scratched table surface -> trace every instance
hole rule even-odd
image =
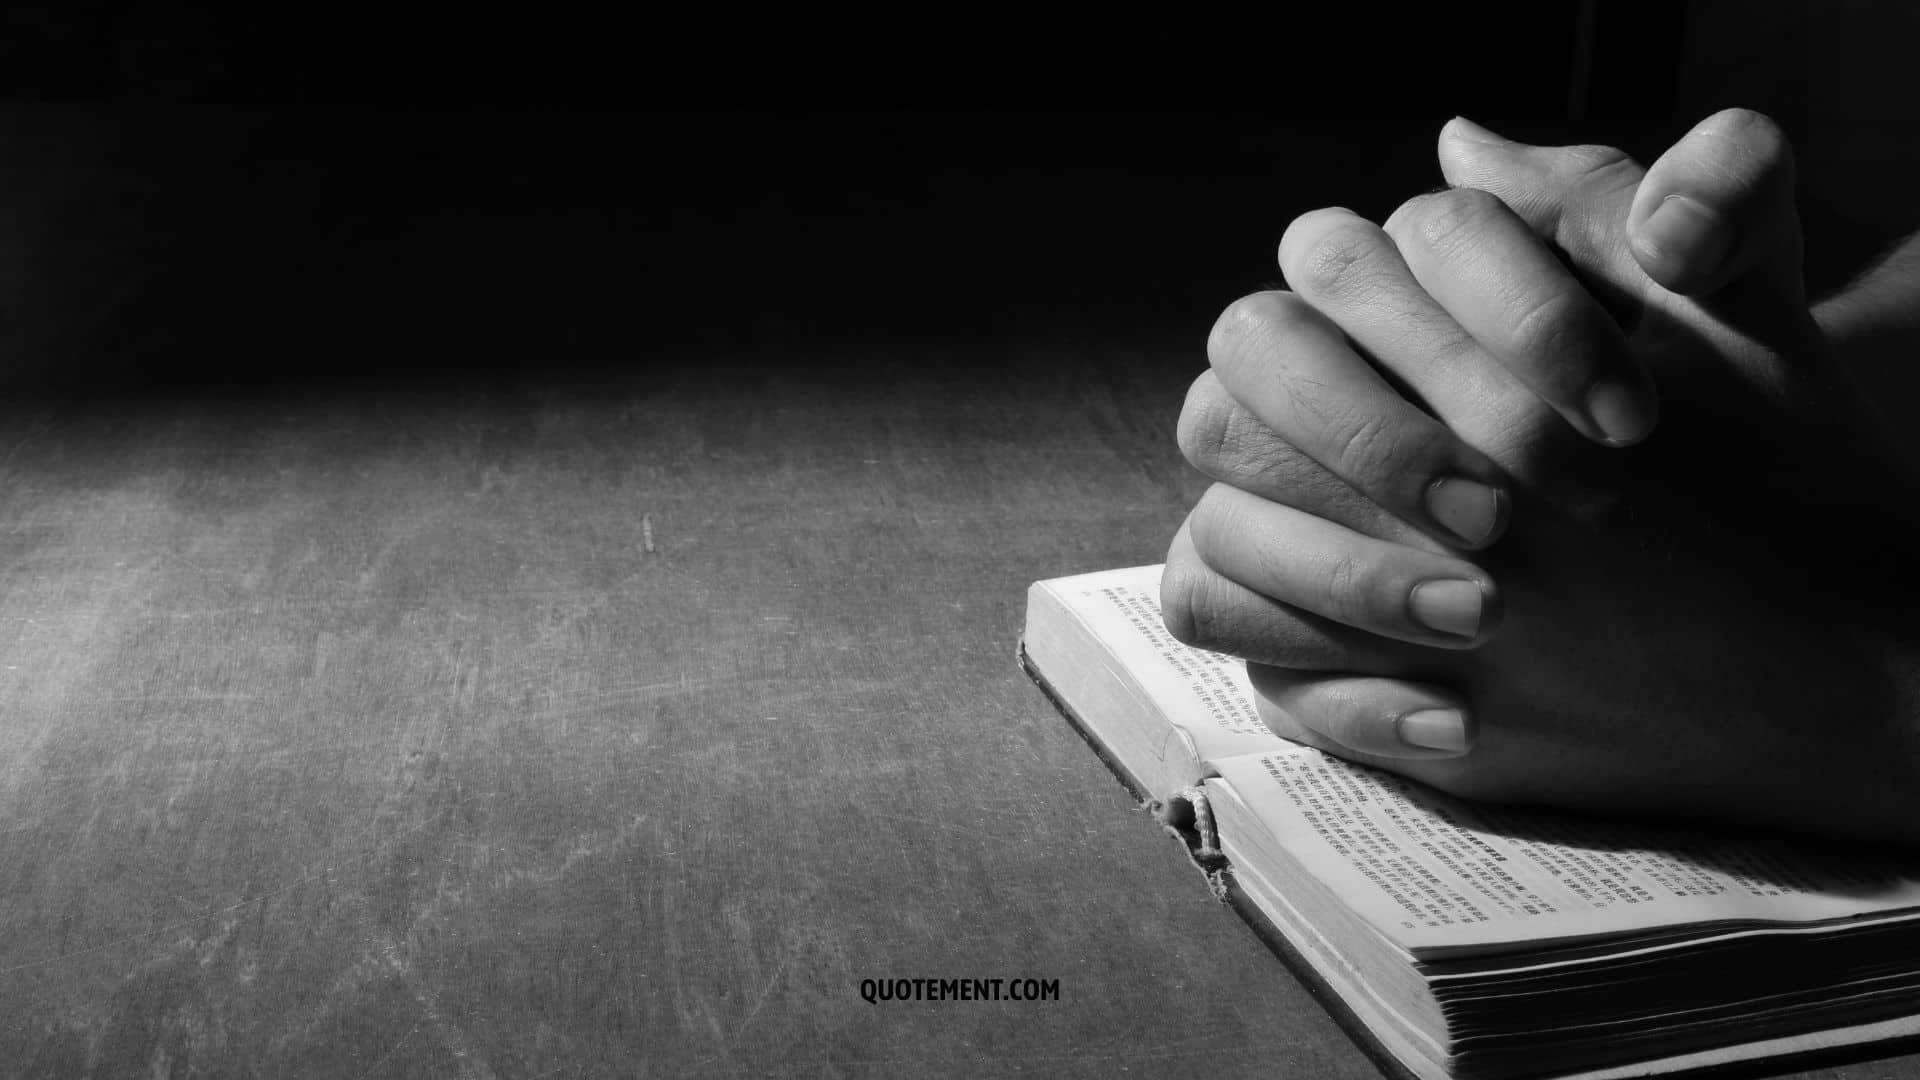
[[[1177,458],[1172,429],[1198,337],[852,345],[840,348],[650,346],[643,332],[601,333],[573,289],[552,297],[523,282],[509,313],[464,285],[241,344],[308,373],[351,354],[358,376],[10,399],[0,452],[0,1075],[437,1077],[1157,1075],[1371,1077],[1380,1073],[1201,878],[1017,667],[1025,588],[1033,579],[1155,560],[1202,484]],[[1057,979],[1057,1001],[866,1002],[862,979]],[[457,265],[503,235],[456,215],[409,241]],[[543,350],[607,353],[589,371],[548,371],[538,360],[453,378],[472,356]],[[365,373],[424,351],[451,354],[450,366],[384,380]],[[1913,1058],[1835,1066],[1810,1075],[1857,1078],[1912,1072]],[[582,223],[547,213],[537,230],[559,237]],[[151,326],[116,345],[182,339]]]

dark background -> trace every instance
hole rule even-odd
[[[1920,19],[1894,5],[1608,3],[1421,5],[1275,3],[1229,14],[918,7],[878,15],[712,8],[617,23],[545,8],[516,18],[127,12],[84,4],[15,10],[0,53],[12,206],[0,208],[0,283],[15,297],[5,345],[19,378],[95,390],[195,382],[617,366],[744,350],[829,364],[835,350],[927,343],[1164,340],[1169,363],[1194,365],[1210,318],[1237,294],[1277,282],[1271,252],[1288,219],[1312,207],[1339,203],[1376,217],[1439,180],[1431,146],[1440,125],[1457,112],[1525,140],[1616,143],[1649,160],[1693,121],[1728,103],[1762,107],[1780,118],[1800,147],[1814,281],[1830,288],[1911,225],[1908,60]],[[357,333],[418,324],[420,339],[354,354]]]
[[[1275,278],[1273,247],[1291,217],[1332,202],[1378,216],[1436,182],[1434,134],[1456,112],[1526,139],[1614,141],[1647,155],[1719,104],[1773,109],[1802,145],[1824,267],[1898,229],[1907,194],[1906,15],[1865,8],[1609,4],[1262,5],[1246,13],[912,7],[860,18],[718,10],[613,23],[538,4],[491,24],[478,15],[222,15],[63,3],[0,26],[0,367],[17,381],[0,396],[0,1073],[396,1076],[730,1074],[1108,1076],[1124,1068],[1230,1076],[1377,1077],[1376,1070],[1204,885],[1013,663],[1028,582],[1157,559],[1207,481],[1179,461],[1174,419],[1218,309]],[[860,977],[1060,976],[1063,1001],[874,1008],[856,996]]]

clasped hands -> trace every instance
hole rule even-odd
[[[1525,147],[1457,119],[1442,131],[1438,153],[1451,189],[1410,199],[1379,226],[1341,208],[1311,212],[1288,227],[1278,255],[1289,289],[1243,297],[1219,319],[1179,422],[1182,452],[1215,482],[1172,542],[1161,594],[1169,628],[1185,642],[1246,658],[1268,724],[1281,735],[1472,798],[1678,820],[1713,819],[1869,840],[1920,841],[1920,650],[1909,564],[1920,548],[1912,476],[1807,310],[1789,146],[1767,118],[1736,109],[1708,118],[1646,171],[1616,150]]]

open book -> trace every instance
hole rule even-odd
[[[1022,650],[1029,669],[1139,792],[1160,801],[1171,822],[1187,825],[1199,850],[1225,854],[1230,891],[1256,908],[1305,972],[1332,992],[1375,1050],[1417,1077],[1641,1076],[1920,1034],[1920,859],[1836,849],[1799,848],[1722,831],[1680,831],[1539,811],[1475,805],[1278,738],[1261,721],[1239,662],[1179,644],[1163,629],[1158,604],[1159,566],[1042,581],[1031,588]]]

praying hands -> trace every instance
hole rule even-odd
[[[1920,593],[1909,567],[1920,547],[1920,489],[1850,367],[1813,316],[1803,287],[1790,149],[1771,121],[1737,109],[1708,118],[1646,171],[1612,149],[1525,147],[1458,120],[1442,131],[1439,156],[1451,190],[1410,200],[1379,226],[1339,208],[1304,214],[1287,230],[1278,254],[1290,291],[1255,294],[1231,305],[1209,338],[1210,370],[1193,385],[1180,421],[1182,451],[1215,481],[1171,544],[1161,598],[1170,630],[1188,643],[1245,657],[1269,725],[1282,735],[1475,799],[1557,805],[1609,814],[1730,821],[1863,839],[1920,843]]]

